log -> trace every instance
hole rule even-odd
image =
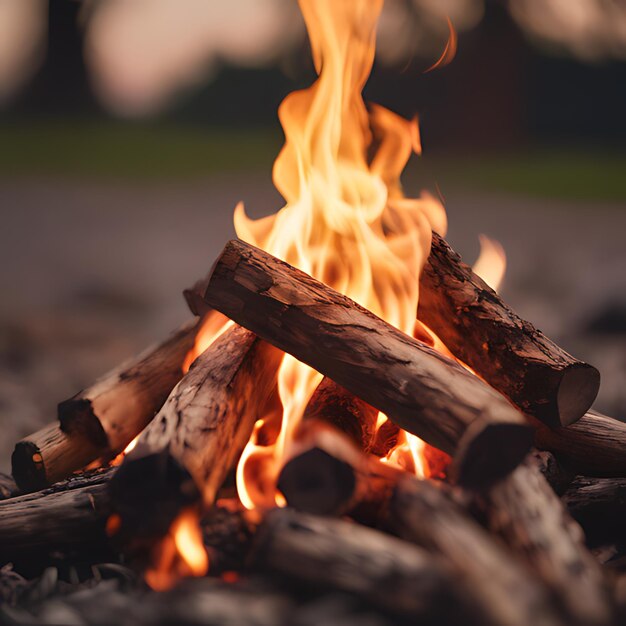
[[[542,451],[534,449],[530,453],[545,479],[557,495],[562,495],[574,479],[574,474],[559,463],[554,455],[547,451]]]
[[[564,494],[562,500],[571,515],[582,527],[585,533],[588,543],[595,546],[608,543],[615,542],[626,544],[626,537],[624,533],[626,526],[626,478],[611,478],[577,477],[572,483]]]
[[[364,455],[349,437],[329,424],[321,421],[310,421],[300,425],[293,444],[289,459],[280,472],[277,486],[289,505],[297,510],[320,515],[342,515],[351,511],[358,506],[363,510],[369,511],[373,506],[376,510],[388,500],[395,483],[402,472],[389,465],[383,464],[376,458]]]
[[[19,490],[12,476],[7,475],[3,473],[0,473],[0,500],[3,500],[19,495]]]
[[[538,422],[534,422],[535,430],[534,440],[537,448],[554,453],[559,461],[576,474],[601,477],[626,477],[626,424],[594,411],[590,411],[576,423],[569,426],[551,429]]]
[[[106,374],[92,385],[58,405],[58,416],[63,432],[73,435],[79,434],[91,441],[94,446],[108,449],[113,457],[119,453],[144,429],[164,403],[173,388],[183,376],[183,364],[186,356],[193,347],[197,331],[203,322],[194,319],[180,328],[165,341],[150,348]]]
[[[327,422],[351,438],[358,447],[365,452],[369,452],[374,444],[376,435],[377,410],[352,394],[329,378],[324,378],[317,387],[306,407],[302,419],[305,423],[310,420],[315,420]]]
[[[458,585],[474,603],[474,611],[481,616],[483,623],[526,626],[530,624],[564,624],[557,609],[547,591],[521,563],[463,511],[444,491],[428,481],[421,481],[407,477],[396,486],[387,511],[387,526],[402,539],[416,543],[437,555],[455,576]]]
[[[576,359],[560,348],[533,326],[513,312],[491,288],[471,270],[439,235],[433,233],[431,250],[420,279],[420,297],[417,316],[440,337],[455,356],[468,365],[493,387],[501,392],[523,411],[552,426],[566,426],[581,418],[591,406],[597,395],[600,383],[600,375],[597,369]]]
[[[206,508],[213,504],[217,491],[249,440],[255,423],[263,414],[263,408],[276,383],[276,374],[282,357],[281,353],[243,328],[234,326],[219,337],[194,363],[189,371],[174,389],[159,413],[142,434],[134,450],[126,456],[110,486],[114,507],[121,520],[118,535],[132,540],[140,535],[148,539],[161,536],[184,508],[200,503]]]
[[[115,467],[87,475],[81,475],[59,483],[48,489],[11,498],[0,502],[0,563],[4,564],[11,559],[23,557],[27,553],[48,554],[53,551],[91,543],[101,545],[106,541],[105,523],[110,511],[107,483],[115,471]]]
[[[278,574],[290,583],[298,581],[307,587],[338,589],[355,594],[363,600],[394,613],[410,615],[413,620],[440,620],[444,623],[454,623],[462,618],[464,610],[455,591],[455,583],[436,558],[415,546],[372,529],[346,521],[303,514],[289,509],[276,509],[269,513],[258,531],[251,560],[254,569]]]
[[[503,538],[507,544],[551,589],[568,619],[568,623],[583,626],[611,624],[610,599],[604,576],[597,561],[584,545],[584,535],[579,525],[570,517],[559,499],[541,473],[538,461],[530,455],[514,472],[487,492],[483,498],[477,498],[489,530]]]
[[[480,486],[497,480],[512,470],[524,457],[530,446],[529,433],[522,416],[502,396],[458,364],[388,324],[351,300],[295,268],[248,244],[235,240],[228,243],[212,270],[204,299],[208,304],[271,343],[309,365],[387,415],[401,427],[417,435],[434,446],[453,456],[452,475],[460,484]]]
[[[76,471],[85,467],[95,459],[108,455],[108,449],[96,446],[90,440],[78,433],[70,435],[61,431],[58,423],[54,422],[27,437],[16,444],[12,457],[12,473],[15,480],[20,489],[25,492],[35,491],[46,487],[66,478]]]

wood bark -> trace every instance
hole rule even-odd
[[[350,592],[368,602],[396,613],[411,615],[412,619],[438,619],[447,624],[460,619],[463,614],[455,588],[455,583],[434,556],[415,546],[375,530],[346,521],[303,514],[287,509],[278,509],[269,513],[257,533],[252,560],[254,568],[279,574],[292,582],[296,580],[306,585]]]
[[[307,405],[302,418],[305,423],[310,420],[318,420],[327,422],[351,438],[358,447],[365,452],[369,452],[374,444],[375,440],[378,411],[374,408],[339,385],[329,378],[324,378],[317,387]]]
[[[537,448],[554,453],[559,461],[578,474],[603,477],[626,477],[626,424],[590,410],[583,418],[570,426],[551,429],[537,422],[534,437]]]
[[[461,484],[480,485],[497,480],[508,473],[522,460],[529,448],[529,433],[522,417],[505,398],[456,363],[393,327],[349,299],[302,272],[250,245],[237,240],[229,242],[213,268],[204,298],[208,304],[276,346],[316,369],[387,415],[400,426],[453,456],[453,475]]]
[[[23,492],[36,491],[66,478],[74,472],[83,468],[96,459],[109,454],[108,449],[96,446],[88,439],[79,433],[67,434],[61,431],[58,423],[54,422],[17,443],[12,456],[12,473],[15,481]]]
[[[364,454],[346,435],[327,423],[319,421],[310,421],[301,425],[290,450],[290,458],[281,470],[277,485],[289,505],[300,511],[324,515],[340,515],[350,512],[356,507],[368,512],[368,517],[372,517],[371,508],[379,509],[389,499],[391,491],[401,472],[392,466],[385,465],[375,458]]]
[[[175,388],[159,413],[142,434],[134,450],[127,455],[111,485],[114,506],[121,519],[120,535],[146,534],[146,525],[150,522],[150,533],[158,536],[168,529],[172,521],[183,508],[199,502],[207,507],[212,505],[218,489],[250,438],[256,420],[263,416],[263,406],[276,384],[276,375],[282,356],[280,352],[241,327],[234,326],[225,332],[195,361],[190,370]]]
[[[568,618],[568,623],[582,626],[611,624],[610,599],[603,574],[597,561],[584,545],[584,535],[579,525],[572,519],[559,499],[541,473],[538,461],[530,455],[514,472],[492,488],[481,500],[480,507],[489,529],[503,538],[509,547],[529,565],[552,590]]]
[[[568,425],[582,417],[596,398],[600,382],[599,372],[593,367],[574,358],[556,345],[532,325],[515,314],[490,287],[471,270],[439,235],[433,233],[432,248],[420,279],[420,294],[418,317],[438,335],[455,356],[468,365],[491,385],[505,395],[524,412],[532,415],[551,426]]]
[[[564,624],[561,617],[546,590],[522,564],[471,518],[441,490],[428,481],[419,481],[408,477],[397,484],[389,505],[387,523],[390,529],[403,539],[417,543],[437,555],[456,577],[457,583],[473,601],[476,611],[482,618],[483,623],[512,626]]]
[[[593,545],[600,545],[614,542],[626,544],[626,478],[611,478],[577,477],[572,483],[562,497],[563,502],[571,515],[583,528],[588,542]]]
[[[562,495],[574,479],[574,474],[569,470],[558,462],[557,458],[550,452],[533,449],[530,453],[545,479],[557,495]]]
[[[90,440],[95,447],[108,448],[113,456],[124,450],[128,443],[144,429],[164,403],[173,388],[183,376],[182,366],[185,358],[193,346],[201,321],[192,320],[170,336],[167,340],[146,350],[105,375],[93,384],[58,406],[58,415],[62,430],[71,435],[80,434]]]

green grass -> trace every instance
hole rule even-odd
[[[217,172],[261,170],[269,172],[283,140],[279,128],[206,128],[110,122],[73,121],[0,124],[0,177],[28,177],[45,176],[77,178],[107,178],[139,180],[177,180],[203,177]],[[523,153],[492,155],[477,155],[471,158],[428,157],[413,160],[407,173],[432,189],[435,180],[444,192],[454,189],[474,189],[482,191],[572,200],[626,202],[626,153],[598,150],[537,148]]]

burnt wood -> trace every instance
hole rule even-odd
[[[91,441],[94,446],[109,449],[112,455],[118,454],[144,429],[164,403],[173,388],[183,376],[183,363],[194,344],[197,331],[202,321],[192,320],[170,336],[167,340],[152,347],[106,374],[92,385],[58,405],[58,417],[63,431],[68,434],[79,434]]]
[[[168,529],[171,522],[182,509],[199,502],[206,508],[213,504],[218,489],[237,460],[250,437],[256,420],[262,417],[264,404],[276,385],[276,374],[283,354],[242,327],[234,326],[222,334],[194,363],[189,371],[174,389],[161,410],[142,434],[134,450],[126,456],[111,486],[114,506],[122,521],[121,532],[135,536],[146,532],[145,525],[159,520],[150,530],[157,536]]]
[[[109,456],[109,452],[107,448],[98,447],[80,433],[70,435],[61,431],[58,423],[54,422],[27,437],[16,444],[12,457],[12,474],[17,484],[23,492],[29,492],[44,488],[66,478],[76,471],[85,467],[97,458]]]
[[[420,297],[417,316],[439,336],[455,356],[468,365],[491,385],[505,395],[524,412],[532,415],[551,426],[568,425],[582,417],[592,404],[599,390],[600,376],[597,369],[576,359],[560,348],[532,325],[513,312],[491,288],[471,270],[438,234],[433,233],[431,250],[420,279]]]
[[[461,483],[475,486],[493,482],[510,472],[524,457],[530,446],[530,434],[523,418],[504,397],[456,363],[383,321],[351,300],[304,273],[261,250],[241,241],[234,240],[228,243],[213,268],[204,297],[208,304],[271,343],[313,367],[387,415],[400,426],[453,456],[453,477]]]
[[[577,422],[567,427],[549,428],[537,421],[534,425],[536,426],[534,438],[536,447],[554,453],[559,461],[577,474],[602,477],[626,477],[626,424],[594,411],[590,411]]]
[[[482,498],[481,507],[488,528],[501,537],[519,557],[527,563],[552,590],[571,624],[590,625],[605,625],[611,623],[610,599],[604,576],[597,561],[584,545],[584,536],[580,527],[571,517],[542,474],[537,458],[530,456],[515,471],[495,486]]]
[[[387,526],[400,537],[420,545],[439,557],[447,568],[455,575],[456,584],[472,599],[475,613],[481,618],[482,623],[526,626],[530,624],[552,625],[565,623],[544,586],[536,580],[535,575],[527,569],[476,522],[441,489],[428,481],[420,481],[406,477],[396,486],[387,511]]]
[[[350,592],[370,603],[396,613],[410,615],[413,620],[428,619],[451,623],[462,618],[463,608],[455,591],[455,582],[434,556],[420,548],[375,530],[346,521],[297,513],[290,509],[276,509],[267,515],[256,536],[252,559],[254,569],[280,574],[291,582],[296,580],[306,585]]]
[[[626,546],[626,478],[608,478],[586,477],[579,476],[571,484],[562,497],[563,502],[571,515],[583,528],[588,542],[593,545],[600,545],[609,542],[616,542]]]

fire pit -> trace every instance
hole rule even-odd
[[[597,369],[572,357],[510,309],[486,283],[445,242],[446,218],[441,201],[426,193],[416,199],[404,196],[399,177],[412,152],[421,152],[418,126],[377,105],[366,107],[361,94],[374,60],[374,34],[383,0],[301,0],[318,78],[311,87],[288,95],[278,110],[287,141],[274,166],[274,181],[287,203],[277,214],[253,222],[239,205],[234,212],[238,239],[228,243],[205,278],[183,293],[195,318],[166,339],[58,405],[58,420],[16,444],[12,459],[14,482],[3,478],[0,522],[1,597],[12,602],[4,616],[22,624],[34,619],[53,623],[151,622],[160,623],[339,623],[613,624],[625,608],[624,580],[601,563],[623,553],[626,512],[626,425],[590,410],[601,382]],[[49,564],[60,565],[70,582],[59,582]],[[440,63],[454,55],[454,31]]]

